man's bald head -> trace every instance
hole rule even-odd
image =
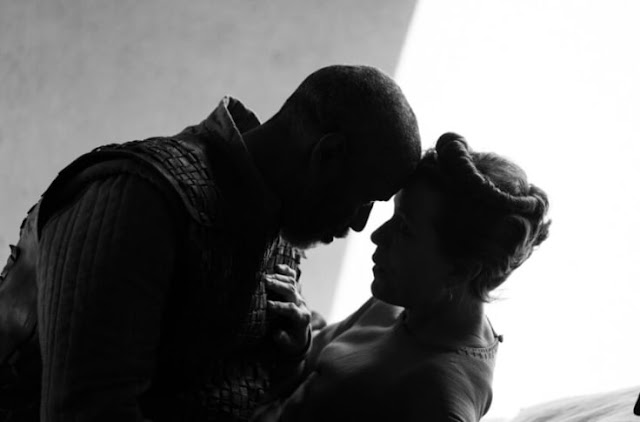
[[[389,199],[411,175],[420,159],[421,147],[417,121],[407,100],[394,80],[375,67],[335,65],[322,68],[308,76],[286,101],[278,113],[264,125],[262,138],[270,138],[264,145],[262,156],[270,155],[270,160],[262,166],[266,174],[271,172],[271,185],[282,201],[282,233],[292,243],[303,246],[319,242],[329,242],[335,237],[342,237],[350,227],[360,231],[369,217],[365,207],[372,201]]]
[[[415,168],[419,160],[421,147],[417,120],[401,89],[393,79],[378,69],[368,66],[333,65],[319,69],[308,76],[287,100],[278,114],[290,123],[296,132],[312,133],[317,137],[330,133],[339,133],[345,136],[349,150],[348,157],[350,164],[365,172],[375,171],[379,176],[392,176],[404,167]]]

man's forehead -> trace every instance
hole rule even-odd
[[[408,178],[406,175],[394,173],[393,175],[380,170],[371,174],[368,177],[365,175],[364,191],[366,191],[367,200],[384,201],[388,201],[399,191]]]
[[[394,187],[382,186],[378,185],[377,189],[373,188],[369,190],[365,196],[366,201],[389,201],[398,193],[399,189]]]
[[[411,164],[405,161],[399,162],[396,160],[388,159],[383,162],[378,162],[376,166],[368,168],[364,173],[368,173],[369,179],[372,185],[375,185],[377,192],[378,200],[388,200],[410,181],[411,177],[415,170]]]

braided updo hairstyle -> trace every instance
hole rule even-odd
[[[435,147],[426,152],[418,167],[415,178],[421,182],[425,182],[442,193],[444,200],[444,209],[435,225],[444,253],[457,266],[463,266],[473,263],[480,264],[481,270],[468,287],[476,298],[486,302],[491,299],[490,292],[503,283],[513,271],[521,265],[531,254],[533,250],[547,238],[550,222],[546,217],[549,204],[547,196],[540,188],[528,183],[526,175],[522,169],[510,161],[496,154],[475,152],[470,149],[465,139],[454,133],[446,133],[439,138]]]

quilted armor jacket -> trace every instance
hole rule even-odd
[[[279,238],[274,206],[247,159],[238,129],[257,124],[257,119],[236,100],[225,98],[217,109],[201,124],[187,129],[174,137],[163,137],[103,146],[77,159],[60,173],[31,213],[37,220],[36,238],[44,230],[63,231],[58,226],[46,227],[50,220],[80,197],[90,195],[92,186],[99,181],[132,176],[157,190],[168,205],[177,233],[174,270],[164,302],[152,376],[137,397],[138,410],[130,412],[133,421],[142,417],[147,420],[247,421],[256,403],[262,399],[280,359],[269,340],[270,321],[266,312],[266,293],[260,274],[271,271],[274,263],[286,263],[297,269],[302,253]],[[43,262],[56,262],[64,259],[50,243],[57,235],[46,235],[39,255]],[[37,282],[41,300],[47,290],[46,281],[52,268],[38,268]],[[15,372],[16,367],[24,364],[27,354],[16,353],[9,367]],[[37,344],[37,332],[32,328],[29,344]],[[101,223],[101,231],[110,231],[109,221]],[[101,249],[97,248],[90,253],[101,254]],[[57,394],[48,390],[46,397]],[[38,327],[41,333],[48,328]]]

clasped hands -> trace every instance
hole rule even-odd
[[[263,275],[267,292],[267,311],[279,316],[282,321],[273,332],[273,339],[281,354],[287,359],[304,359],[311,344],[311,314],[296,282],[296,271],[284,264],[277,264],[275,268],[275,273]]]

